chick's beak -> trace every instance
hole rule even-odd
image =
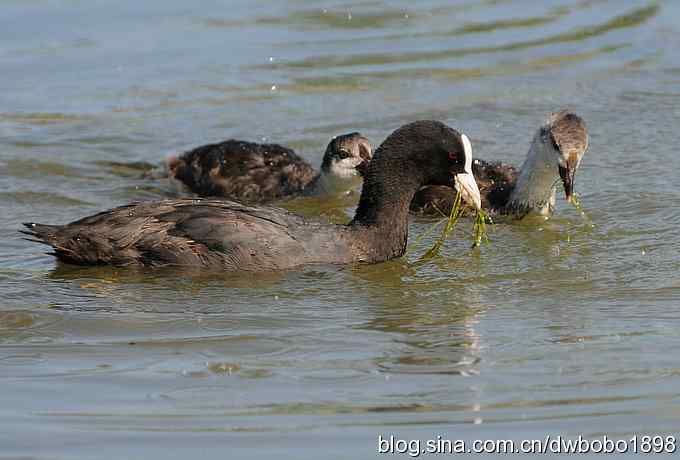
[[[463,199],[468,205],[476,210],[481,209],[481,198],[479,189],[472,173],[463,172],[456,175],[454,179],[456,187],[461,193]]]
[[[572,199],[576,168],[570,163],[568,161],[566,166],[559,166],[559,172],[563,185],[567,202],[571,203]]]
[[[361,177],[366,177],[367,171],[368,173],[368,168],[370,161],[371,160],[363,160],[362,162],[355,166],[356,171],[358,172]]]

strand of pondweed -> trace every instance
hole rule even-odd
[[[428,229],[420,235],[410,244],[408,246],[405,254],[408,254],[413,248],[417,248],[422,240],[427,236],[431,234],[434,230],[442,224],[442,223],[447,221],[448,217],[445,218],[438,221],[434,224]],[[441,214],[445,216],[439,209],[435,207]]]
[[[438,255],[439,252],[443,244],[452,232],[459,218],[462,214],[462,195],[460,191],[458,191],[450,214],[447,222],[441,234],[431,249],[426,252],[420,259],[420,261],[427,260]]]
[[[474,225],[473,227],[474,239],[472,247],[473,248],[479,247],[483,243],[489,243],[490,241],[487,234],[486,223],[493,224],[491,217],[481,208],[476,212]]]
[[[569,203],[573,205],[583,218],[587,221],[589,225],[594,226],[593,222],[589,215],[583,210],[581,199],[580,201],[580,196],[577,192],[573,192],[569,199]],[[560,181],[558,178],[553,185],[553,187],[556,187]]]
[[[588,223],[592,225],[592,220],[588,214],[587,214],[583,208],[582,203],[580,197],[580,195],[575,192],[574,192],[571,197],[571,203],[575,208]]]
[[[583,209],[579,194],[574,193],[570,198],[570,202],[574,207],[580,215],[583,220],[585,221],[586,227],[588,231],[592,231],[595,227],[595,225],[589,214]],[[567,242],[571,242],[571,235],[567,232]]]

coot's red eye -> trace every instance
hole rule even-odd
[[[449,160],[452,161],[456,161],[457,159],[457,154],[454,152],[449,152],[448,155]]]

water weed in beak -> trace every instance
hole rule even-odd
[[[464,146],[465,156],[464,172],[454,175],[454,181],[457,192],[448,220],[435,244],[420,258],[419,262],[425,261],[437,255],[443,244],[453,231],[458,220],[464,211],[463,206],[463,201],[471,208],[475,210],[475,222],[473,228],[473,248],[477,247],[483,242],[489,242],[486,232],[486,222],[491,223],[491,219],[481,208],[481,195],[474,176],[471,169],[472,157],[472,148],[468,137],[464,133],[461,137]]]
[[[447,222],[438,238],[432,248],[431,248],[421,257],[419,261],[424,261],[436,256],[439,252],[443,244],[452,232],[453,231],[458,220],[462,213],[462,195],[460,189],[459,189],[457,194]]]
[[[444,243],[452,233],[459,219],[464,212],[463,201],[463,193],[459,187],[457,192],[453,207],[440,236],[437,239],[434,245],[420,258],[418,262],[426,261],[438,255],[440,250]],[[473,241],[472,248],[478,247],[483,243],[490,243],[488,236],[486,226],[487,223],[492,224],[493,222],[488,214],[480,207],[475,210],[475,220],[473,226]]]
[[[490,242],[486,228],[486,224],[493,224],[491,217],[481,208],[477,210],[475,216],[475,220],[473,228],[473,232],[474,236],[472,248],[478,247],[483,243],[488,243]]]
[[[472,208],[477,210],[481,209],[481,197],[479,189],[472,173],[460,173],[455,176],[454,181],[459,194],[461,194],[462,199]]]
[[[472,248],[480,246],[482,242],[488,242],[489,240],[487,235],[486,226],[487,223],[493,223],[490,217],[481,207],[481,198],[479,190],[473,175],[471,173],[457,174],[455,180],[456,186],[458,193],[466,203],[476,211],[473,232],[474,238]]]

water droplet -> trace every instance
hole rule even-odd
[[[271,87],[271,91],[276,91],[277,89],[277,85],[272,85]]]
[[[268,59],[269,62],[274,62],[274,57],[272,56],[271,55]]]
[[[352,16],[351,12],[348,12],[347,17],[348,21],[351,21],[352,20]]]

